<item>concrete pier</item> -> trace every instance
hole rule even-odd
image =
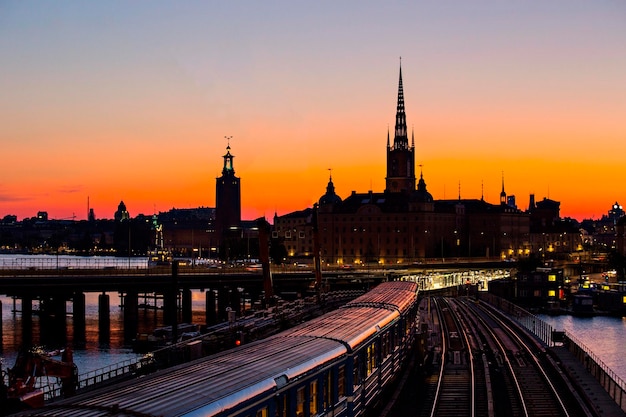
[[[76,292],[73,297],[72,317],[74,334],[73,339],[74,348],[83,348],[86,344],[86,338],[85,301],[85,294],[82,292]]]
[[[110,299],[109,294],[103,293],[98,296],[98,315],[99,337],[99,344],[102,346],[108,346],[110,342]]]
[[[216,302],[215,292],[211,289],[207,289],[205,296],[205,306],[206,326],[210,326],[217,323]]]
[[[130,290],[125,294],[123,306],[124,326],[124,339],[125,343],[129,344],[136,338],[138,329],[138,292],[135,290]]]
[[[193,318],[192,317],[192,294],[190,288],[186,288],[182,290],[182,323],[192,323]]]

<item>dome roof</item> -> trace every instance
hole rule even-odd
[[[331,204],[341,203],[342,199],[336,194],[334,189],[334,185],[332,181],[332,176],[331,176],[328,183],[326,193],[319,199],[319,203],[320,205]]]
[[[426,185],[422,175],[420,172],[420,178],[418,184],[417,190],[413,194],[413,201],[420,202],[429,203],[433,203],[433,198],[431,194],[426,190]]]

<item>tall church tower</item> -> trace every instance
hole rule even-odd
[[[387,161],[386,192],[412,192],[416,189],[414,136],[412,140],[411,146],[409,146],[406,120],[403,89],[401,65],[400,67],[397,107],[394,140],[392,146],[390,143],[389,131],[387,137]]]
[[[231,228],[236,227],[240,227],[241,219],[241,206],[240,179],[236,177],[233,162],[234,157],[230,152],[230,145],[228,144],[226,153],[223,157],[224,161],[222,176],[216,179],[216,230],[219,236],[224,237]]]

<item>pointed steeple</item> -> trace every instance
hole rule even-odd
[[[390,146],[390,137],[389,126],[388,124],[387,140],[387,147],[389,150]]]
[[[399,80],[398,91],[397,108],[395,128],[394,143],[394,149],[408,149],[408,143],[406,119],[405,109],[403,88],[402,73],[401,63],[400,61]]]
[[[423,178],[423,171],[421,163],[419,166],[420,168],[420,178],[418,183],[417,190],[422,192],[426,192],[426,184]]]
[[[387,149],[387,167],[386,186],[385,191],[392,192],[407,192],[412,194],[416,189],[415,150],[413,141],[413,146],[409,146],[408,133],[406,120],[402,74],[402,69],[400,64],[399,74],[397,108],[395,125],[394,140],[390,147],[389,129],[388,128]]]
[[[503,204],[507,204],[507,195],[505,191],[504,184],[504,175],[502,171],[502,189],[500,195],[500,203]]]
[[[327,186],[326,193],[320,198],[319,203],[320,206],[328,204],[334,204],[339,203],[343,200],[335,193],[335,188],[332,179],[332,170],[333,169],[329,168],[330,175],[329,176],[329,181]]]

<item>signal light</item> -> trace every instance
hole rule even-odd
[[[234,342],[235,346],[239,346],[243,343],[244,339],[244,337],[243,332],[239,331],[235,333],[235,340]]]

